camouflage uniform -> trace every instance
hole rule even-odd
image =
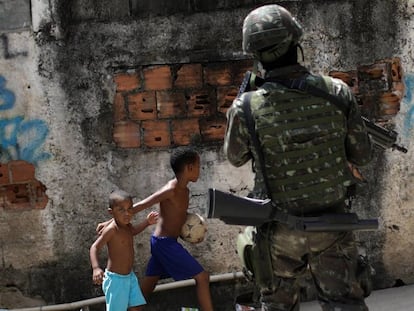
[[[332,213],[346,211],[345,201],[347,189],[353,182],[348,165],[348,161],[356,165],[365,165],[371,160],[372,147],[355,100],[348,86],[340,80],[311,74],[301,65],[293,65],[266,72],[266,79],[281,79],[304,78],[307,82],[341,98],[348,106],[347,116],[337,107],[326,100],[297,90],[289,89],[275,82],[267,82],[251,94],[250,105],[264,156],[267,175],[272,198],[278,207],[290,214],[304,216],[316,216],[327,212]],[[272,286],[261,287],[262,310],[299,310],[300,303],[298,279],[308,268],[314,281],[323,310],[367,310],[364,300],[364,293],[356,277],[358,252],[352,232],[305,232],[293,230],[282,224],[274,222],[271,226],[270,246],[273,274]],[[235,100],[227,113],[228,124],[225,136],[224,151],[231,164],[238,167],[252,159],[255,176],[254,197],[265,198],[267,194],[257,156],[248,131],[242,106],[246,93]]]

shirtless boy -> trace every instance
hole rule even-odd
[[[142,291],[146,300],[153,291],[159,279],[168,277],[172,277],[175,280],[180,280],[193,278],[196,282],[196,288],[198,300],[202,311],[212,311],[213,309],[209,285],[209,275],[197,261],[178,241],[182,226],[186,220],[187,212],[189,205],[189,194],[188,183],[198,181],[200,170],[200,158],[198,153],[190,147],[181,147],[173,150],[170,160],[171,167],[175,175],[173,179],[168,182],[160,189],[148,197],[139,202],[134,204],[133,213],[137,213],[158,203],[160,207],[160,213],[156,228],[151,238],[151,257],[148,264],[146,274],[141,284]],[[105,223],[98,225],[98,232],[101,227]]]
[[[146,220],[133,227],[130,222],[132,215],[132,196],[122,190],[118,190],[111,193],[109,199],[109,212],[113,217],[114,221],[111,221],[103,230],[97,239],[92,245],[90,249],[90,259],[93,270],[93,282],[98,285],[102,284],[102,288],[105,295],[107,311],[119,311],[123,310],[136,311],[140,311],[146,302],[141,292],[136,275],[132,270],[134,258],[133,236],[141,232],[149,225],[156,223],[157,219],[158,213],[154,212],[149,213]],[[98,256],[99,252],[105,246],[107,246],[108,256],[105,272],[100,268]]]

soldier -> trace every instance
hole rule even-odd
[[[254,10],[245,18],[243,26],[243,51],[253,55],[263,68],[265,82],[257,90],[245,93],[234,101],[227,113],[227,126],[224,145],[224,151],[231,164],[238,167],[252,159],[255,176],[255,185],[251,195],[262,199],[269,197],[280,211],[297,216],[319,216],[325,213],[346,213],[347,190],[355,182],[348,165],[365,166],[372,158],[372,146],[355,99],[347,85],[340,80],[326,76],[314,75],[298,63],[299,40],[303,32],[299,24],[286,9],[278,5],[265,5]],[[369,295],[358,277],[359,267],[357,246],[352,232],[308,232],[292,229],[281,222],[270,221],[257,229],[256,242],[255,281],[260,290],[262,310],[299,310],[300,300],[298,280],[306,271],[310,270],[318,295],[318,299],[323,310],[368,310],[363,298]],[[344,103],[343,109],[325,98],[310,94],[306,89],[300,90],[294,87],[287,87],[283,81],[293,80],[317,87]],[[253,131],[261,147],[257,151],[247,124],[246,111],[251,115],[255,125]],[[271,271],[265,271],[268,265]]]

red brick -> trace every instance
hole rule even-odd
[[[209,89],[205,88],[205,89],[196,90],[187,92],[187,101],[188,113],[190,117],[198,117],[203,116],[207,117],[213,115],[216,110],[216,106],[215,93],[213,89]]]
[[[238,86],[241,84],[247,71],[252,71],[253,69],[253,61],[251,60],[244,60],[242,61],[238,61],[236,62],[232,65],[234,74],[234,83]]]
[[[1,163],[0,164],[0,186],[11,183],[10,182],[9,177],[9,172],[7,164]]]
[[[207,66],[204,70],[204,79],[205,83],[206,83],[213,86],[227,86],[232,84],[233,82],[232,71],[229,65],[224,64],[217,64],[209,66]]]
[[[6,191],[5,190],[4,204],[4,208],[13,210],[21,209],[25,209],[30,207],[30,199],[29,188],[27,183],[22,183],[18,184],[10,184],[5,187]]]
[[[8,210],[14,210],[19,211],[33,209],[42,209],[46,207],[48,200],[48,198],[45,193],[46,189],[44,185],[36,180],[27,183],[11,184],[3,187],[3,191],[0,192],[0,196],[4,199],[0,201],[0,206]]]
[[[125,102],[124,97],[121,93],[117,92],[115,95],[114,102],[113,101],[114,120],[115,122],[120,121],[127,120],[127,112],[125,108]]]
[[[398,58],[394,58],[390,60],[391,64],[391,73],[393,82],[401,82],[403,78],[403,72],[400,59]]]
[[[113,138],[117,146],[123,148],[140,148],[140,127],[136,123],[128,121],[115,122],[114,127]]]
[[[206,142],[209,141],[214,141],[223,140],[225,132],[226,126],[226,120],[224,117],[222,118],[217,117],[215,118],[204,119],[200,120],[200,129],[202,140]]]
[[[128,96],[128,107],[130,119],[135,120],[145,120],[156,119],[157,115],[157,108],[156,97],[155,92],[151,91],[146,92],[142,92],[134,94]]]
[[[157,66],[149,67],[144,70],[145,90],[164,90],[172,88],[172,81],[171,68],[165,65],[163,66]]]
[[[191,143],[200,139],[200,132],[198,120],[199,119],[193,118],[194,119],[174,120],[172,121],[172,125],[173,143],[177,145],[187,145]]]
[[[376,63],[371,65],[362,66],[358,67],[358,71],[359,91],[362,95],[368,92],[376,92],[378,93],[390,91],[392,89],[392,85],[391,64],[389,63],[384,62],[380,63]]]
[[[229,87],[224,87],[218,88],[217,93],[217,101],[218,111],[222,113],[226,113],[226,112],[231,105],[233,101],[236,97],[238,92],[238,88],[233,86]]]
[[[374,119],[378,118],[378,108],[379,96],[380,95],[376,94],[364,93],[366,94],[361,95],[360,99],[362,100],[360,101],[361,107],[361,113],[369,119]]]
[[[403,82],[394,82],[393,85],[393,91],[400,96],[401,99],[404,95],[405,91],[405,86]]]
[[[387,92],[389,93],[383,93],[380,98],[379,103],[379,114],[381,117],[384,116],[395,115],[399,112],[400,108],[400,97],[395,94],[391,92]]]
[[[177,73],[177,77],[174,84],[176,88],[201,88],[203,83],[202,78],[202,65],[200,64],[184,64],[178,69]]]
[[[10,174],[9,172],[10,183],[15,183],[28,182],[35,179],[35,169],[34,165],[25,161],[20,160],[16,160],[14,161],[10,161],[8,164]]]
[[[387,76],[389,72],[389,64],[385,63],[376,63],[376,64],[360,66],[358,68],[358,72],[359,80],[372,80],[379,79],[383,78]]]
[[[114,80],[117,86],[117,90],[118,92],[129,91],[136,89],[140,87],[140,80],[137,73],[135,72],[133,73],[121,73],[117,74],[114,76]]]
[[[170,130],[169,121],[144,121],[142,124],[144,135],[144,144],[148,147],[166,147],[171,145]]]
[[[187,115],[186,107],[185,96],[183,91],[157,91],[157,101],[158,117],[162,119],[163,118],[167,118],[182,117]]]

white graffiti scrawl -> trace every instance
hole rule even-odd
[[[0,162],[7,162],[13,160],[23,160],[35,164],[49,158],[50,154],[42,150],[44,143],[49,131],[46,123],[39,119],[26,119],[23,115],[18,115],[10,117],[4,117],[3,111],[12,111],[15,105],[15,96],[13,92],[6,88],[6,79],[0,75]]]

